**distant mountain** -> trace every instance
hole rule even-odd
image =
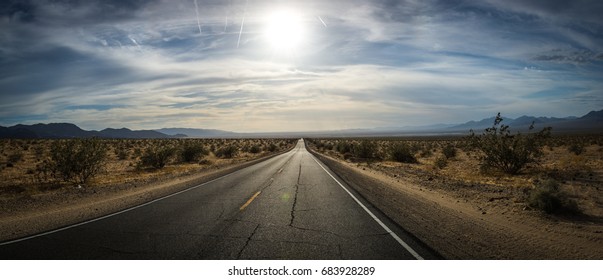
[[[471,121],[461,124],[450,126],[452,127],[445,128],[445,130],[450,130],[461,131],[459,130],[467,131],[471,129],[477,130],[480,129],[484,129],[492,126],[495,120],[495,117],[489,117],[491,118],[486,118],[479,121]],[[503,117],[505,123],[509,123],[515,120],[511,118],[507,118]]]
[[[152,130],[138,130],[134,131],[126,128],[116,129],[110,128],[99,131],[99,136],[103,138],[139,138],[137,139],[144,138],[170,138],[170,136],[163,133]]]
[[[190,137],[198,138],[229,137],[233,137],[239,135],[238,133],[227,131],[211,129],[206,129],[184,128],[164,128],[160,129],[156,129],[155,131],[165,134],[175,136],[182,135]]]
[[[603,121],[603,110],[599,110],[601,111],[591,111],[585,115],[577,119],[584,121]]]
[[[21,124],[9,127],[0,127],[0,138],[85,138],[90,137],[113,138],[184,138],[188,137],[203,138],[255,138],[278,137],[349,137],[370,136],[374,137],[382,136],[454,134],[465,134],[471,129],[478,132],[493,125],[495,117],[453,125],[439,124],[420,126],[394,127],[385,127],[369,129],[349,129],[325,131],[285,132],[279,132],[239,133],[221,130],[188,128],[165,128],[154,130],[131,130],[127,128],[115,129],[109,128],[98,131],[86,131],[73,124],[67,123],[58,123],[27,125]],[[603,110],[599,111],[592,111],[581,117],[568,117],[564,118],[546,117],[522,116],[515,119],[503,117],[503,123],[509,125],[512,131],[526,131],[533,121],[537,130],[550,125],[553,129],[553,133],[603,133]]]
[[[91,137],[112,138],[169,138],[170,136],[156,131],[148,130],[136,130],[134,131],[126,128],[118,129],[114,129],[108,128],[101,131],[86,131],[73,124],[67,123],[52,123],[48,124],[21,125],[21,124],[9,127],[0,127],[0,138],[19,138],[23,139],[40,138],[87,138]]]
[[[508,118],[503,117],[503,123],[509,125],[512,130],[527,130],[533,122],[537,129],[549,126],[553,127],[553,132],[603,132],[603,110],[599,111],[592,111],[581,117],[576,117],[572,116],[563,118],[547,117],[522,116],[516,119]],[[496,117],[492,117],[477,121],[471,121],[461,124],[452,126],[445,129],[447,131],[467,131],[471,129],[478,131],[492,126]]]
[[[79,138],[96,136],[96,132],[83,130],[74,124],[66,123],[57,123],[43,124],[28,125],[23,125],[19,124],[5,129],[0,132],[0,138]]]

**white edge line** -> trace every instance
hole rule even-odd
[[[225,178],[237,172],[235,171],[225,175],[186,189],[155,199],[139,205],[106,215],[82,222],[63,227],[53,230],[17,239],[0,243],[0,246],[7,245],[47,235],[62,231],[90,223],[105,219],[114,216],[136,209],[171,197],[200,187],[213,182]]]
[[[315,158],[313,154],[312,157],[314,160],[333,180],[351,196],[354,200],[357,203],[388,233],[403,247],[412,255],[418,260],[425,260],[419,254],[406,243],[395,233],[377,217],[363,204],[341,183]]]

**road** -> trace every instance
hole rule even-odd
[[[409,259],[434,258],[433,254],[364,200],[306,150],[303,140],[299,140],[296,147],[291,151],[209,182],[161,199],[98,219],[0,246],[0,258],[5,259]]]

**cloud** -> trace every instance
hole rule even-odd
[[[593,16],[601,4],[593,3],[531,2],[423,1],[254,1],[249,4],[240,48],[237,42],[246,1],[198,1],[198,18],[193,1],[48,1],[7,1],[0,8],[0,121],[0,126],[24,122],[74,122],[88,129],[126,126],[137,129],[173,126],[214,128],[238,131],[271,131],[400,126],[481,119],[501,110],[510,116],[528,113],[579,115],[603,105],[600,95],[603,89],[600,21]],[[277,6],[293,6],[303,17],[308,36],[296,51],[275,54],[262,38],[264,15]]]

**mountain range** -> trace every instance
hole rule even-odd
[[[477,132],[493,125],[495,116],[477,121],[470,121],[460,124],[438,124],[423,126],[378,128],[370,129],[358,129],[323,131],[287,132],[239,133],[221,130],[209,129],[181,128],[165,128],[153,130],[131,130],[127,128],[116,129],[107,128],[100,131],[92,130],[84,130],[74,124],[68,123],[57,123],[26,125],[20,124],[8,127],[0,126],[0,138],[22,138],[26,139],[37,138],[85,138],[89,137],[143,139],[148,138],[233,138],[256,137],[293,137],[358,136],[387,136],[437,134],[458,134],[467,133],[471,128]],[[567,117],[563,118],[522,116],[515,119],[503,117],[503,123],[508,125],[515,131],[526,131],[533,121],[537,129],[549,126],[553,127],[553,133],[603,133],[603,110],[598,111],[592,111],[581,117]]]

